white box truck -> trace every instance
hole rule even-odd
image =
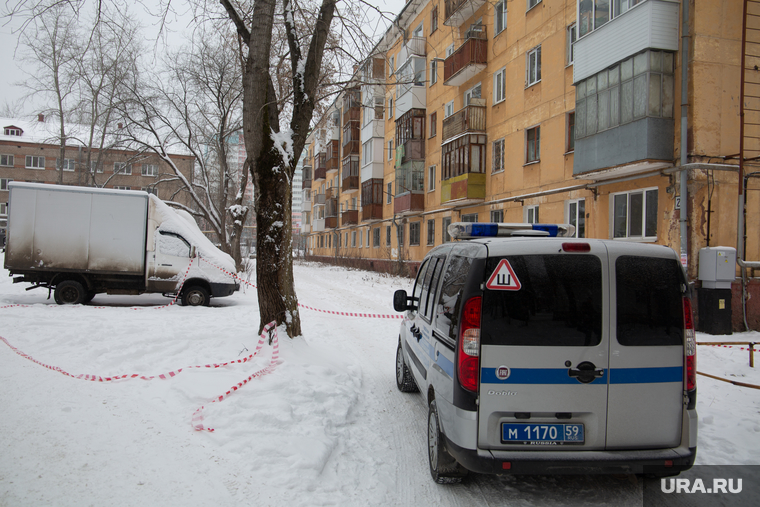
[[[172,297],[180,293],[183,305],[208,305],[210,298],[228,296],[240,287],[229,273],[235,273],[235,265],[232,258],[215,247],[200,230],[189,213],[173,209],[153,195],[144,192],[16,182],[10,182],[9,189],[7,239],[4,266],[14,278],[13,283],[26,282],[33,284],[28,290],[41,287],[53,291],[57,304],[77,304],[89,302],[97,293],[120,294],[160,293]]]

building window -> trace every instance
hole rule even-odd
[[[451,217],[443,217],[442,220],[442,235],[443,241],[444,243],[449,242],[451,241],[451,237],[449,233],[448,229],[451,224]]]
[[[158,166],[153,164],[142,164],[141,172],[142,176],[150,176],[154,177],[158,176]]]
[[[537,4],[541,2],[541,0],[528,0],[528,2],[527,9],[529,10],[536,6]],[[598,1],[600,0],[596,0]],[[601,0],[603,1],[605,0]]]
[[[526,87],[532,86],[541,80],[541,47],[540,45],[529,51],[527,54],[526,68],[527,72]]]
[[[504,170],[504,161],[505,143],[505,139],[502,138],[493,142],[492,165],[492,172],[495,173],[500,172]]]
[[[436,167],[435,165],[431,165],[428,169],[428,192],[433,191],[435,190],[436,182]]]
[[[480,99],[481,97],[482,88],[481,83],[479,83],[473,87],[465,92],[463,100],[465,106],[469,106],[472,103],[473,99]]]
[[[606,0],[596,0],[596,1],[578,2],[578,18],[580,25],[580,29],[579,36],[581,37],[602,26],[608,22],[612,16],[612,12],[613,2]],[[644,0],[616,0],[617,9],[620,13],[624,12],[634,5]]]
[[[351,247],[355,247],[357,246],[356,243],[357,238],[356,235],[356,231],[351,231]]]
[[[461,221],[464,222],[471,223],[478,222],[478,215],[477,213],[473,213],[471,214],[465,214],[461,216]]]
[[[567,40],[566,57],[566,61],[567,65],[573,64],[574,60],[574,49],[573,45],[577,38],[577,28],[575,23],[574,23],[567,27]]]
[[[394,112],[393,101],[393,97],[389,97],[388,102],[389,115],[389,119],[395,118],[394,117]]]
[[[539,209],[538,205],[531,205],[529,206],[525,206],[524,211],[524,222],[527,223],[534,224],[539,223]]]
[[[388,150],[388,160],[393,160],[393,140],[389,140],[388,143],[387,152]]]
[[[8,190],[8,184],[13,181],[13,179],[7,178],[0,178],[0,191],[4,191]]]
[[[571,112],[567,114],[567,135],[566,152],[574,152],[575,134],[575,112]]]
[[[391,204],[392,188],[392,182],[388,182],[390,183],[387,183],[386,202],[386,204]]]
[[[444,118],[446,118],[454,114],[454,102],[453,100],[445,104]]]
[[[495,73],[493,77],[493,101],[494,105],[501,102],[505,100],[506,77],[506,68],[504,67]]]
[[[427,246],[431,246],[435,244],[435,219],[431,219],[427,221]]]
[[[380,228],[378,227],[373,229],[373,247],[377,249],[380,245]]]
[[[112,188],[119,190],[131,190],[131,187],[129,186],[115,186]]]
[[[373,161],[373,139],[369,139],[366,143],[363,144],[362,149],[362,165],[367,165]]]
[[[14,165],[14,156],[12,155],[2,154],[4,155],[0,155],[0,166],[4,166],[11,167]]]
[[[503,210],[491,210],[490,215],[490,221],[493,223],[502,223],[503,221]]]
[[[4,128],[4,135],[9,136],[20,136],[23,134],[22,133],[21,129],[9,127]]]
[[[132,175],[132,169],[131,165],[121,162],[115,162],[114,165],[114,174]]]
[[[573,237],[580,238],[585,238],[585,199],[579,199],[577,200],[571,200],[566,202],[566,219],[567,223],[575,227],[575,232]]]
[[[538,126],[526,130],[526,163],[536,162],[540,160],[540,127]]]
[[[142,187],[141,190],[146,192],[150,194],[157,195],[157,189],[154,187]]]
[[[410,246],[420,246],[420,226],[421,222],[414,222],[409,224],[410,236]]]
[[[6,216],[7,214],[7,203],[0,203],[0,216]]]
[[[403,229],[405,228],[404,224],[399,224],[397,227],[397,245],[400,250],[403,247],[404,243],[405,230]]]
[[[71,172],[75,171],[76,161],[73,159],[63,159],[63,165],[62,167],[63,171]],[[56,162],[56,168],[59,169],[61,168],[61,161],[57,157]]]
[[[436,5],[432,8],[431,17],[431,32],[430,30],[431,35],[437,30],[438,26],[438,5]]]
[[[386,246],[390,247],[391,245],[391,226],[386,226]]]
[[[390,70],[389,75],[391,75],[395,73],[395,56],[391,56],[389,60],[389,66]]]
[[[430,120],[429,118],[430,126],[430,136],[431,138],[436,136],[437,134],[437,112],[434,112],[430,114]]]
[[[430,63],[430,86],[431,86],[437,82],[437,60],[433,59]]]
[[[494,29],[495,35],[499,34],[506,29],[507,23],[507,9],[506,0],[502,0],[495,5],[494,12]]]
[[[370,246],[370,232],[368,228],[368,233],[366,237],[366,247],[369,248]],[[362,233],[363,235],[363,231],[362,229]]]
[[[45,158],[42,156],[32,156],[26,155],[26,168],[39,169],[45,169]]]
[[[613,238],[646,239],[656,239],[657,231],[658,189],[650,189],[616,194],[612,194],[611,202],[613,217],[612,223],[613,231]]]

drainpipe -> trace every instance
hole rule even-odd
[[[689,50],[689,0],[682,1],[682,43],[681,54],[682,58],[681,101],[681,121],[680,164],[682,169],[680,175],[680,259],[685,270],[688,266],[688,232],[687,228],[688,206],[688,170],[686,166],[688,162],[688,138],[688,72]]]

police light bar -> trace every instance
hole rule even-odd
[[[575,232],[575,226],[567,224],[541,224],[519,223],[473,223],[457,222],[449,225],[448,230],[450,236],[455,239],[463,239],[491,237],[532,236],[555,237],[572,237]]]

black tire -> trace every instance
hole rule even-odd
[[[397,388],[402,392],[418,392],[419,390],[413,377],[405,364],[402,349],[399,341],[396,357],[396,376]]]
[[[436,402],[432,400],[429,405],[428,424],[428,456],[431,475],[434,481],[439,484],[452,484],[461,482],[463,478],[467,475],[467,470],[462,467],[450,454],[446,448],[444,436],[442,432],[441,434]]]
[[[87,292],[84,288],[81,283],[73,280],[66,280],[57,284],[55,289],[54,296],[56,303],[60,305],[67,304],[80,304],[84,303],[87,296]]]
[[[93,291],[89,291],[86,296],[84,300],[84,303],[88,303],[91,302],[94,297],[95,297],[97,293]]]
[[[185,288],[182,293],[182,304],[185,306],[209,306],[210,300],[210,296],[208,290],[201,286],[196,285]]]

